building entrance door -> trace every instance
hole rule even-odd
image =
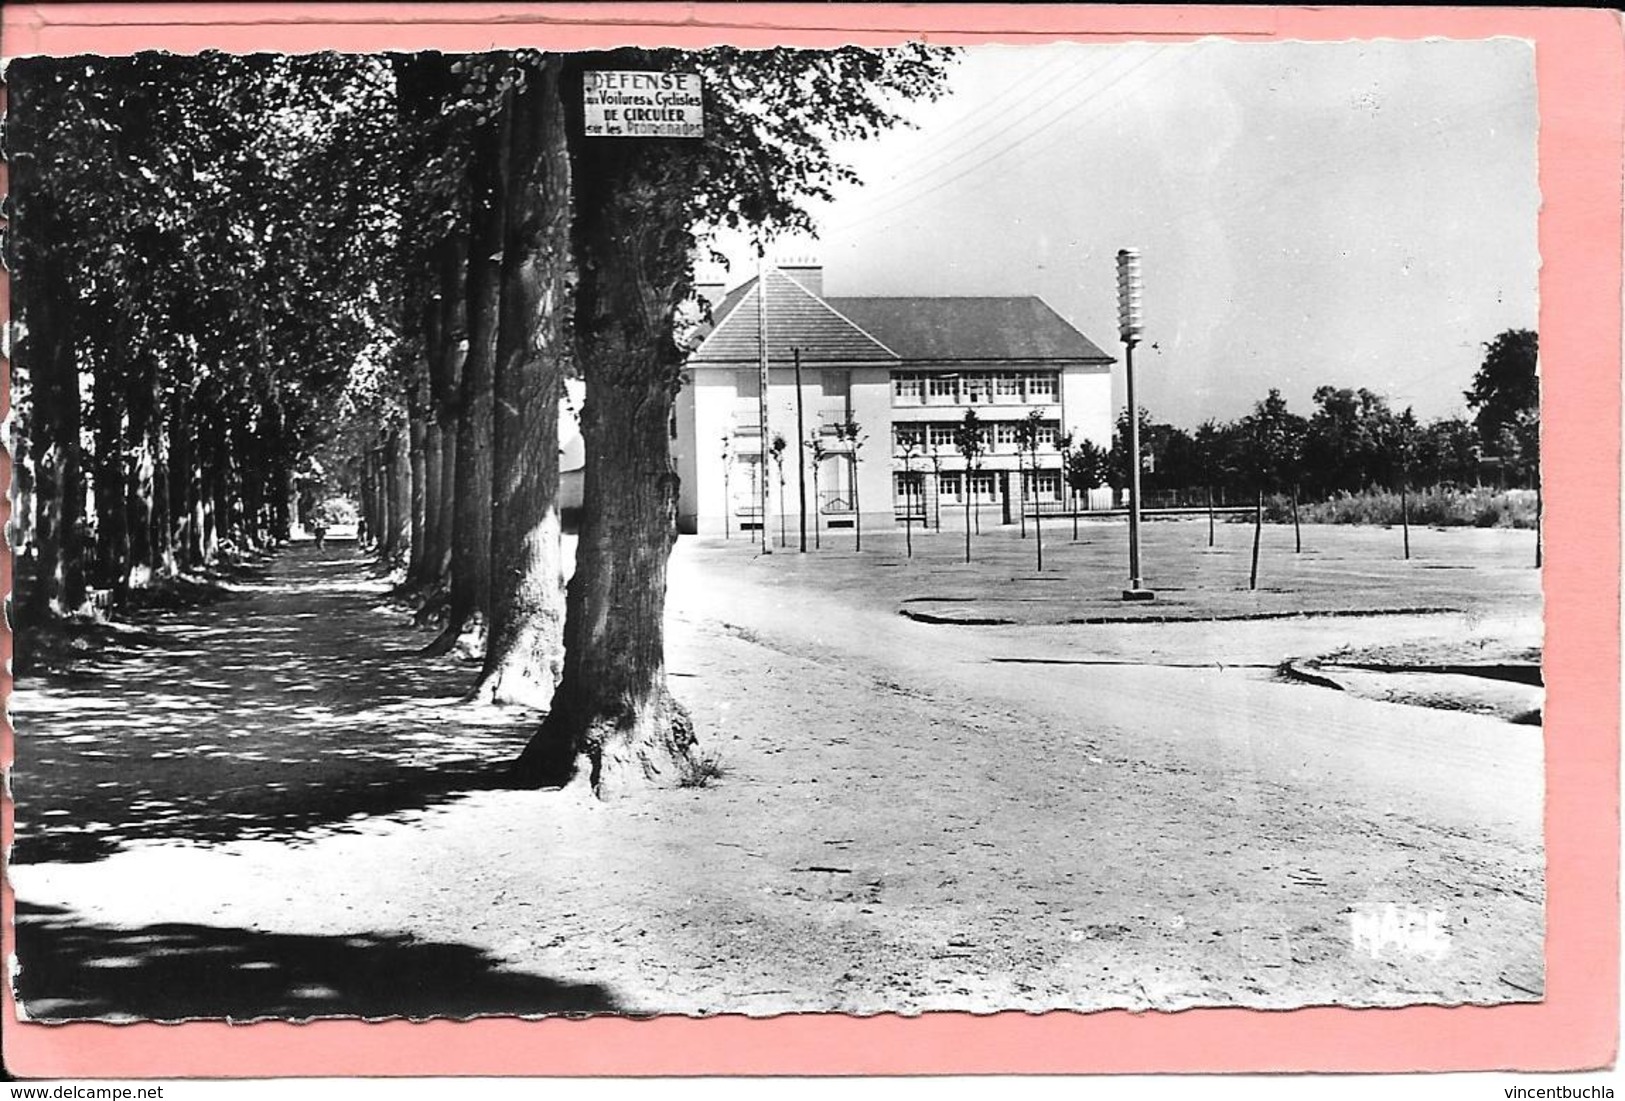
[[[849,527],[854,524],[856,504],[851,455],[843,453],[837,453],[826,456],[820,469],[820,499],[818,503],[819,514],[825,527]]]
[[[756,455],[740,455],[738,468],[730,481],[731,499],[728,506],[734,517],[740,530],[755,531],[761,528],[761,517],[760,502],[762,465]]]

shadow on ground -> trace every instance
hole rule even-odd
[[[614,995],[600,984],[570,983],[532,974],[502,970],[486,953],[464,945],[420,942],[399,935],[297,936],[188,924],[164,924],[122,929],[84,923],[63,910],[19,902],[17,909],[18,996],[32,1018],[42,1020],[129,1019],[148,1020],[361,1017],[377,1018],[612,1013],[619,1009]]]
[[[286,549],[265,573],[244,579],[224,601],[141,619],[141,632],[76,659],[71,668],[21,679],[10,702],[18,741],[13,781],[17,810],[15,862],[99,860],[131,840],[182,837],[203,841],[281,837],[313,827],[344,827],[346,819],[420,809],[462,792],[500,785],[540,715],[514,709],[472,708],[455,704],[476,672],[465,662],[416,656],[427,636],[404,628],[403,613],[387,603],[387,581],[366,576],[367,563],[343,545],[318,551],[308,544]]]

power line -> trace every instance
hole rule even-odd
[[[1051,96],[1028,112],[1017,116],[987,138],[965,149],[957,156],[937,168],[937,172],[945,171],[1000,139],[1017,132],[1022,123],[1038,117],[1052,108],[1059,106],[1061,110],[1041,125],[958,174],[942,182],[939,186],[946,185],[983,166],[1070,115],[1070,109],[1063,97],[1087,84],[1125,56],[1120,54],[1087,71],[1077,79],[1055,91]],[[878,214],[884,214],[938,188],[934,187],[904,198],[903,204],[890,204]],[[1085,104],[1128,74],[1125,72],[1092,95],[1080,101]],[[889,192],[876,197],[862,195],[859,201],[886,198]],[[871,217],[859,218],[859,223],[870,221]],[[1157,53],[1166,47],[1158,47]]]
[[[915,178],[934,170],[926,167],[928,162],[942,154],[952,152],[965,141],[985,133],[995,126],[1001,134],[1009,131],[1009,119],[996,119],[985,125],[979,121],[972,125],[972,121],[1000,106],[1013,96],[1020,98],[1046,82],[1059,70],[1069,66],[1074,58],[1064,56],[1056,59],[1008,87],[993,99],[984,103],[945,128],[941,140],[935,142],[918,155],[911,157],[907,167]],[[871,200],[883,199],[916,183],[918,179],[906,179],[864,193],[864,198]],[[1103,62],[1084,77],[1101,68],[1108,62]],[[1076,87],[1080,80],[1068,87]]]
[[[873,213],[845,223],[843,228],[849,229],[864,225],[894,213],[950,185],[1021,147],[1061,122],[1069,119],[1078,120],[1079,116],[1075,109],[1068,108],[1035,129],[962,170],[926,189]],[[1143,67],[1168,48],[1160,46],[1082,101],[1086,105]],[[985,142],[957,158],[956,162],[989,143]],[[1034,117],[1035,111],[1022,118]],[[1096,112],[1083,118],[1095,117]]]

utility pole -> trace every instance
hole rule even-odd
[[[757,313],[759,348],[759,417],[760,428],[759,455],[760,491],[760,528],[762,535],[762,551],[764,555],[772,553],[771,541],[768,537],[770,490],[766,467],[769,435],[768,410],[769,386],[769,359],[767,339],[767,267],[764,251],[758,248],[758,304]]]
[[[1130,450],[1130,486],[1129,539],[1130,572],[1129,587],[1121,594],[1125,601],[1153,601],[1155,592],[1142,587],[1140,557],[1140,521],[1141,517],[1139,424],[1134,382],[1133,352],[1143,332],[1141,275],[1138,249],[1121,249],[1117,254],[1117,273],[1120,337],[1125,346],[1125,358]]]
[[[806,458],[803,399],[803,391],[800,347],[793,348],[794,377],[796,392],[797,456],[799,518],[799,553],[807,553]]]

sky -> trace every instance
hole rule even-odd
[[[915,126],[837,151],[864,179],[817,210],[820,240],[778,242],[779,257],[813,255],[823,262],[830,295],[1038,295],[1109,353],[1122,358],[1116,331],[1115,253],[1125,246],[1142,250],[1146,331],[1135,357],[1137,391],[1155,419],[1186,426],[1243,415],[1274,386],[1306,416],[1318,385],[1367,387],[1425,419],[1458,413],[1486,343],[1506,328],[1536,328],[1538,271],[1535,89],[1532,46],[1517,39],[1464,42],[1194,43],[972,47],[961,51],[945,97],[906,109]],[[730,285],[754,274],[747,247],[723,240],[723,251],[739,258],[726,278]]]

